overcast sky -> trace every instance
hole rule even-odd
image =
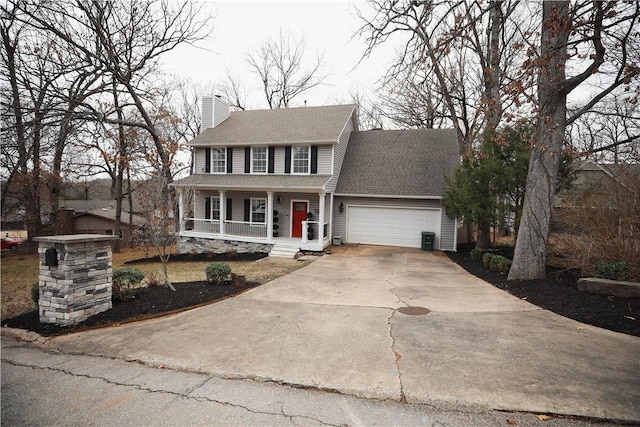
[[[363,1],[329,0],[315,1],[299,0],[282,2],[270,1],[226,1],[205,3],[215,17],[213,22],[214,30],[209,39],[199,43],[206,50],[185,46],[169,54],[165,59],[165,67],[169,73],[187,77],[204,84],[213,83],[223,78],[227,69],[237,76],[250,96],[248,102],[250,108],[266,108],[257,76],[251,72],[246,60],[248,52],[255,50],[269,37],[278,38],[280,30],[299,36],[304,34],[307,44],[307,55],[311,59],[319,52],[324,53],[324,66],[328,75],[325,84],[294,99],[294,106],[301,106],[306,99],[308,106],[351,102],[349,92],[357,88],[363,93],[372,91],[377,80],[383,75],[387,65],[391,62],[395,48],[390,44],[377,51],[358,65],[366,46],[363,40],[352,36],[363,23],[357,16],[357,7],[367,8]]]

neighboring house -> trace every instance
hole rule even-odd
[[[459,163],[458,147],[454,130],[358,131],[356,106],[349,105],[229,112],[228,104],[218,97],[204,97],[203,102],[203,131],[189,143],[194,149],[194,174],[172,184],[179,192],[181,230],[178,245],[180,252],[261,251],[284,255],[302,250],[321,251],[340,238],[345,242],[412,247],[421,247],[421,231],[435,232],[435,249],[456,250],[456,220],[448,218],[440,202],[446,177]]]
[[[623,188],[629,186],[637,186],[640,181],[640,164],[620,164],[602,163],[589,159],[578,162],[575,166],[575,177],[569,189],[558,194],[554,202],[554,208],[563,208],[572,207],[573,203],[573,197],[577,191],[587,189],[604,194],[609,194],[617,188]],[[633,193],[630,193],[631,198]]]
[[[115,234],[115,224],[116,210],[109,208],[103,208],[80,213],[74,216],[74,234],[100,234],[111,235]],[[130,214],[122,211],[121,218],[121,230],[120,237],[123,243],[127,244],[131,242],[132,236],[135,231],[143,228],[146,222],[145,218],[137,215],[133,215],[130,222]]]

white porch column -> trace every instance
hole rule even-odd
[[[223,190],[219,190],[220,206],[220,218],[219,222],[220,236],[224,238],[225,230],[225,222],[224,222],[226,218],[226,192]]]
[[[330,242],[332,242],[333,234],[333,220],[335,215],[334,210],[334,193],[331,193],[330,196],[330,210],[329,208],[330,214],[328,232],[327,238],[328,237]]]
[[[267,227],[267,242],[273,242],[273,215],[274,193],[270,191],[271,192],[267,192],[267,204],[266,208],[267,212],[266,211]]]
[[[183,195],[182,191],[179,187],[178,190],[178,200],[179,224],[178,231],[179,233],[183,231],[184,229],[184,212],[183,199]]]
[[[308,223],[306,220],[301,222],[302,230],[302,234],[301,243],[303,244],[307,244],[308,242]]]
[[[321,244],[324,239],[323,231],[324,231],[325,204],[325,193],[319,193],[319,210],[318,223],[319,221],[318,228],[318,240]]]

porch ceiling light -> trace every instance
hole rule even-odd
[[[344,212],[344,204],[341,202],[339,206],[339,212],[342,213]]]
[[[277,196],[276,197],[276,204],[280,204],[281,203],[281,199],[279,195]]]

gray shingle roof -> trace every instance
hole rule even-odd
[[[442,197],[446,177],[461,163],[455,129],[420,129],[418,130],[380,130],[352,132],[336,189],[336,194],[400,196],[409,197]]]
[[[294,191],[298,190],[319,191],[323,190],[325,185],[331,177],[327,175],[276,175],[272,174],[260,175],[253,175],[231,174],[224,175],[208,174],[194,174],[171,184],[172,186],[181,187],[198,187],[228,189],[249,189],[276,190],[280,191],[287,190]]]
[[[85,212],[75,215],[77,217],[87,215],[89,215],[111,220],[115,221],[116,215],[116,209],[104,208],[102,209],[98,209]],[[145,218],[137,215],[132,215],[132,225],[140,227],[147,223]],[[129,224],[129,213],[125,212],[121,212],[121,222],[124,224]]]
[[[214,128],[206,129],[188,143],[193,146],[228,145],[267,144],[272,145],[302,143],[335,143],[355,109],[355,105],[338,105],[334,106],[309,107],[231,112],[230,117]]]

